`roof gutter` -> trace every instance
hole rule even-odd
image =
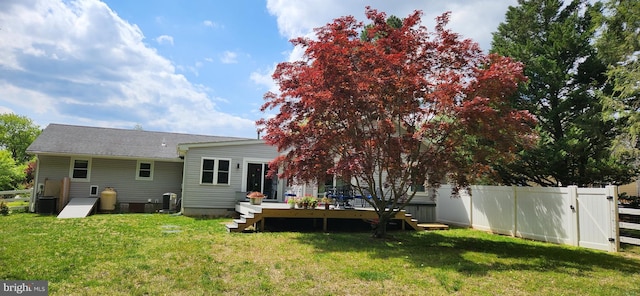
[[[246,140],[238,140],[215,142],[210,142],[188,143],[182,143],[177,145],[177,150],[179,155],[183,157],[189,149],[194,148],[222,147],[229,146],[251,145],[262,144],[267,143],[263,140],[259,139],[248,139]]]
[[[71,157],[96,158],[108,159],[129,160],[146,160],[168,162],[183,162],[183,159],[181,157],[171,158],[151,158],[143,156],[124,156],[104,155],[92,154],[70,153],[53,152],[33,151],[29,151],[28,153],[36,156],[43,155],[48,156]]]

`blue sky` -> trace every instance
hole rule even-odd
[[[477,41],[485,51],[490,48],[491,34],[503,20],[509,5],[517,5],[517,0],[428,0],[418,1],[274,0],[259,1],[161,0],[148,1],[112,0],[1,0],[0,5],[0,114],[9,112],[29,117],[42,128],[51,123],[123,128],[134,128],[137,124],[146,130],[246,137],[256,137],[255,120],[271,115],[259,112],[264,92],[277,89],[270,77],[277,63],[300,59],[300,50],[292,47],[288,40],[300,36],[312,36],[312,30],[344,15],[352,15],[365,22],[364,10],[367,5],[391,15],[405,17],[415,10],[424,11],[423,24],[430,28],[435,17],[447,11],[452,11],[450,26],[452,30]]]

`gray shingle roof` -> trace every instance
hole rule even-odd
[[[174,133],[121,129],[54,124],[50,124],[45,128],[37,139],[28,147],[27,152],[34,154],[60,154],[106,156],[111,157],[123,157],[157,159],[178,159],[177,145],[183,143],[209,143],[229,141],[252,140],[245,138],[212,136]]]

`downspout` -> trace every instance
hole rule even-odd
[[[182,159],[183,163],[182,179],[181,188],[181,192],[179,200],[180,200],[180,206],[178,214],[179,213],[184,213],[183,208],[184,210],[185,194],[185,187],[184,189],[187,169],[187,153],[189,148],[185,147],[184,151],[184,155],[180,157]],[[178,152],[179,157],[181,153],[181,151],[180,146],[179,144],[177,148]]]
[[[39,162],[39,158],[37,154],[36,155],[36,170],[34,178],[34,185],[32,188],[32,190],[30,198],[29,208],[29,212],[34,213],[35,213],[36,209],[35,209],[38,191],[39,191],[39,167],[40,169]]]
[[[182,213],[183,213],[184,204],[184,200],[185,196],[184,194],[185,190],[184,189],[185,179],[187,167],[186,154],[185,157],[183,160],[183,166],[182,179],[181,190],[180,203],[180,207],[179,212]]]

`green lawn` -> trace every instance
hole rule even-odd
[[[25,200],[20,200],[18,201],[14,201],[8,202],[6,203],[8,207],[28,207],[29,205],[29,201]]]
[[[54,217],[29,214],[15,214],[0,218],[0,279],[48,280],[51,295],[350,295],[640,295],[640,258],[633,248],[622,253],[614,254],[529,241],[464,229],[433,232],[391,232],[393,238],[385,241],[370,238],[368,233],[227,233],[224,225],[229,219],[197,219],[180,216],[154,214],[96,215],[83,219],[58,220]]]
[[[10,213],[24,213],[28,211],[29,203],[29,201],[21,200],[17,200],[19,201],[12,201],[8,202],[4,201],[5,204],[9,209]],[[0,199],[0,203],[4,202],[1,200]]]

